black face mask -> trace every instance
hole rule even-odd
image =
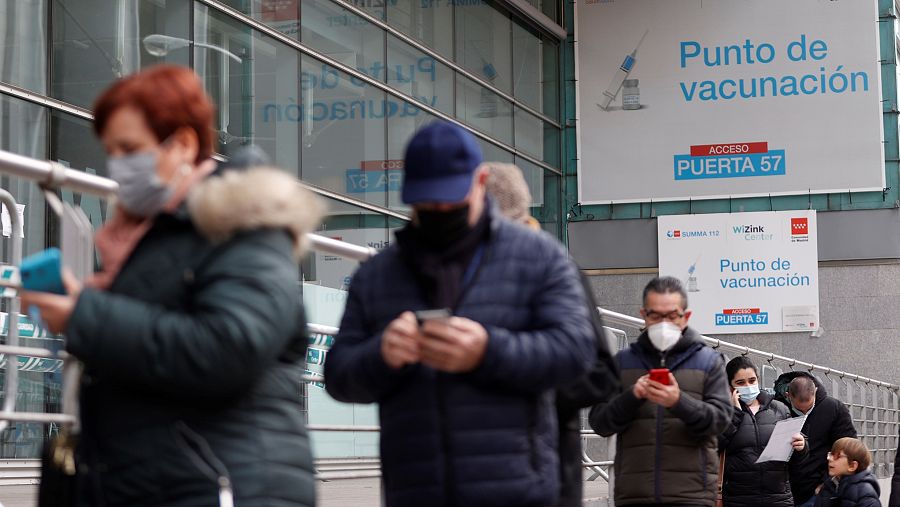
[[[470,232],[471,228],[468,221],[469,217],[469,204],[447,211],[425,210],[417,210],[416,215],[418,219],[418,235],[426,242],[434,247],[444,248],[453,244],[464,237]]]

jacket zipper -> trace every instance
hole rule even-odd
[[[453,461],[450,452],[449,438],[446,420],[445,385],[445,376],[442,372],[436,371],[436,395],[438,406],[441,447],[444,458],[444,497],[448,506],[455,507],[457,503],[453,486],[455,482],[455,475],[452,469]],[[477,260],[479,263],[469,282],[461,290],[453,307],[451,313],[455,315],[456,311],[468,290],[477,279],[490,252],[490,241],[486,240],[484,244],[484,251]]]
[[[444,373],[436,371],[436,395],[438,406],[439,426],[441,441],[441,446],[444,462],[444,481],[443,488],[447,506],[456,506],[455,492],[453,488],[455,481],[455,477],[452,469],[453,463],[450,453],[449,438],[446,421],[446,412],[444,386]]]
[[[755,434],[756,449],[761,452],[762,451],[759,433],[759,428],[757,419],[757,415],[764,409],[761,405],[754,415],[748,406],[748,411],[750,412]],[[760,466],[759,473],[759,492],[762,493],[765,482],[765,473],[762,466]]]
[[[224,464],[215,455],[205,438],[191,429],[184,421],[178,421],[174,428],[177,441],[182,450],[193,463],[199,471],[215,482],[218,488],[218,507],[234,507],[233,490],[229,474]]]
[[[662,459],[662,442],[664,414],[664,408],[660,405],[657,406],[656,423],[655,454],[654,481],[654,489],[655,503],[659,504],[662,503],[661,469]],[[666,368],[666,353],[662,353],[660,357],[660,368]]]

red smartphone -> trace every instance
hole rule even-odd
[[[649,379],[664,385],[669,385],[669,370],[666,368],[661,368],[657,369],[651,369],[649,372]]]

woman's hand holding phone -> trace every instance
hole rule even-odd
[[[39,313],[39,317],[49,331],[55,334],[63,333],[67,327],[68,321],[75,306],[83,286],[67,268],[63,268],[60,273],[62,283],[65,289],[65,294],[58,294],[47,292],[36,292],[23,290],[20,295],[23,308],[35,307]]]

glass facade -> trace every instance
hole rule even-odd
[[[115,79],[158,63],[189,65],[199,74],[216,105],[217,152],[226,156],[235,148],[252,143],[264,149],[278,166],[290,171],[326,197],[330,209],[319,233],[379,249],[388,246],[410,211],[399,200],[404,145],[417,128],[440,117],[455,119],[475,132],[487,160],[517,163],[523,170],[534,197],[532,212],[553,235],[561,235],[560,43],[552,35],[490,0],[0,0],[0,149],[38,158],[55,160],[71,168],[105,176],[105,156],[92,131],[89,112],[99,93]],[[303,264],[304,299],[312,322],[336,326],[356,262],[315,252]],[[58,226],[36,185],[0,175],[0,185],[12,192],[22,206],[26,255],[58,242]],[[53,365],[21,363],[19,410],[58,411],[59,379]],[[310,423],[368,424],[376,419],[372,408],[337,406],[313,385],[307,391]],[[0,436],[0,459],[38,457],[40,441],[55,430],[49,426],[18,424]],[[331,436],[316,442],[319,456],[370,455],[377,449],[371,435]],[[84,209],[96,228],[107,218],[106,202],[63,190],[61,198]],[[61,343],[22,320],[19,327],[46,346],[59,347]],[[536,8],[558,23],[558,3],[529,0]],[[0,250],[8,261],[9,228],[5,225]],[[0,381],[7,364],[0,358]]]

